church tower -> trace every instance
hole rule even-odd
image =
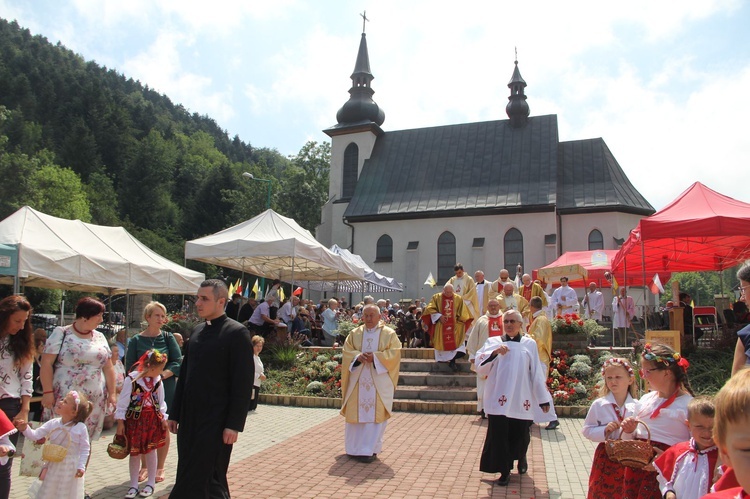
[[[329,176],[329,200],[321,210],[321,223],[316,230],[318,240],[328,248],[335,243],[344,248],[349,248],[352,244],[351,230],[341,222],[347,206],[355,191],[358,179],[365,161],[370,157],[377,138],[384,133],[381,127],[385,119],[385,113],[372,98],[374,93],[371,83],[375,76],[371,73],[364,24],[368,18],[363,14],[363,29],[353,73],[351,75],[352,85],[349,91],[350,97],[337,113],[337,124],[323,131],[331,138],[331,162]]]
[[[524,93],[524,90],[527,85],[522,77],[518,68],[518,60],[514,61],[515,66],[512,77],[508,85],[511,92],[508,98],[509,102],[506,106],[506,112],[513,127],[518,128],[525,126],[528,120],[530,112],[529,106],[526,101],[527,97]]]

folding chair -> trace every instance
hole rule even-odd
[[[698,345],[697,341],[708,346],[712,345],[718,335],[718,322],[716,308],[712,306],[697,306],[693,308],[693,336],[694,344]],[[696,330],[703,331],[700,340],[696,339]]]

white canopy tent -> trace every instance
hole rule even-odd
[[[339,255],[346,260],[360,267],[364,268],[365,272],[364,276],[364,280],[358,280],[354,281],[350,280],[338,282],[332,281],[312,281],[307,283],[299,282],[300,285],[313,290],[322,291],[333,291],[356,292],[366,293],[373,292],[403,291],[402,285],[393,278],[384,276],[371,269],[360,256],[352,253],[346,249],[335,244],[329,249],[333,253]]]
[[[300,281],[330,281],[363,280],[365,271],[360,267],[331,252],[314,238],[311,233],[300,226],[293,219],[282,216],[269,209],[254,218],[211,235],[187,242],[185,248],[185,257],[253,274],[267,278],[276,278],[293,284]]]
[[[0,222],[0,244],[14,244],[18,251],[18,275],[20,284],[26,286],[72,290],[108,294],[194,294],[204,279],[204,274],[183,267],[157,254],[145,246],[122,227],[107,227],[53,217],[25,206]],[[8,276],[0,280],[8,283],[12,277]]]

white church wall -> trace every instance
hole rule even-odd
[[[474,270],[484,270],[487,279],[496,280],[503,265],[503,237],[510,228],[517,228],[524,236],[524,261],[526,271],[545,265],[544,236],[555,232],[555,217],[552,212],[544,213],[445,218],[400,221],[355,223],[354,253],[359,254],[376,272],[393,277],[404,284],[404,293],[388,293],[383,297],[392,299],[428,297],[440,289],[423,285],[430,271],[437,280],[437,240],[444,231],[450,231],[456,238],[456,261],[463,263],[466,271],[473,276]],[[377,240],[385,233],[393,239],[393,262],[375,262]],[[483,249],[471,248],[474,238],[485,238]],[[417,250],[406,250],[409,241],[419,241]],[[508,269],[514,274],[516,269]]]
[[[573,251],[585,251],[589,249],[588,245],[589,235],[592,230],[596,229],[602,232],[604,249],[619,249],[614,239],[627,238],[630,232],[637,224],[642,216],[615,212],[607,212],[603,213],[596,213],[567,215],[561,216],[561,228],[562,252]]]
[[[361,173],[364,161],[370,157],[377,138],[375,134],[369,131],[365,131],[343,135],[335,136],[332,138],[331,151],[331,164],[329,178],[329,198],[333,200],[340,199],[342,195],[344,152],[350,143],[355,142],[359,148],[358,161],[358,178]]]

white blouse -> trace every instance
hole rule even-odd
[[[32,395],[33,361],[30,359],[26,364],[19,367],[15,365],[13,356],[9,348],[9,338],[7,335],[4,339],[0,340],[0,399],[7,398],[19,398]]]
[[[23,433],[24,437],[29,440],[36,441],[47,437],[54,429],[62,429],[63,431],[56,432],[51,438],[51,443],[66,446],[67,440],[67,436],[66,431],[69,432],[71,439],[71,448],[77,449],[78,454],[77,458],[76,469],[86,469],[86,463],[88,459],[90,451],[90,445],[87,427],[84,423],[75,423],[63,424],[61,418],[57,417],[48,421],[34,431],[29,425]]]
[[[125,420],[127,410],[129,406],[132,392],[132,380],[140,373],[133,371],[125,378],[122,389],[118,398],[115,414],[115,420]],[[167,406],[165,399],[163,380],[156,390],[156,399],[159,403],[159,407],[157,411],[161,412],[165,421],[168,419]],[[136,383],[144,388],[147,388],[143,378],[136,380]],[[161,379],[161,375],[154,380],[154,385]],[[150,398],[144,404],[149,404]]]
[[[687,406],[693,397],[686,393],[676,398],[669,406],[662,409],[657,417],[653,418],[650,417],[659,406],[668,399],[660,397],[658,391],[650,391],[631,406],[626,405],[629,411],[639,420],[644,422],[649,428],[652,441],[661,443],[671,446],[677,443],[686,441],[690,439],[689,429],[685,423],[687,419]],[[639,424],[635,434],[639,438],[647,439],[648,433],[644,427]]]
[[[584,422],[582,430],[583,436],[592,441],[597,442],[604,442],[606,438],[605,435],[605,428],[611,422],[619,422],[615,409],[617,405],[614,396],[610,391],[606,396],[596,399],[591,405]],[[623,419],[634,414],[628,410],[629,405],[631,409],[636,401],[628,392],[624,406],[618,409]],[[618,432],[614,432],[615,437]]]

